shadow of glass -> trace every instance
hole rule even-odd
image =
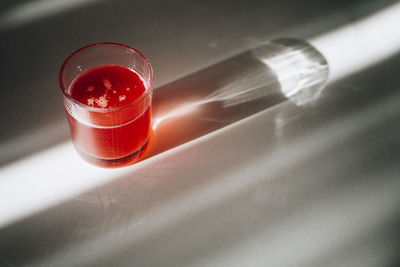
[[[159,88],[155,90],[153,102],[153,134],[148,148],[144,158],[150,157],[219,129],[288,100],[299,106],[306,105],[318,98],[328,76],[328,66],[324,57],[314,48],[309,44],[303,41],[294,39],[277,39],[243,53]]]

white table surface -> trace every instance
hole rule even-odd
[[[155,87],[159,88],[231,57],[275,37],[288,36],[305,39],[322,33],[380,9],[397,1],[342,1],[336,2],[300,1],[254,1],[250,3],[217,1],[60,1],[39,0],[4,3],[0,7],[0,76],[1,80],[0,131],[0,266],[398,266],[400,239],[398,228],[400,216],[400,122],[400,96],[399,55],[394,55],[385,61],[329,85],[312,105],[300,107],[289,101],[283,101],[255,114],[126,168],[109,170],[94,167],[82,161],[73,149],[57,83],[57,72],[62,61],[70,52],[88,43],[110,41],[125,43],[137,48],[150,58],[155,70]]]

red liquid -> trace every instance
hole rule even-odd
[[[69,93],[72,98],[88,106],[99,108],[110,112],[85,111],[81,119],[78,115],[73,116],[67,112],[68,121],[70,126],[72,138],[77,149],[84,157],[93,163],[99,163],[98,161],[104,160],[118,166],[118,161],[113,161],[131,156],[141,150],[146,143],[149,136],[150,128],[150,97],[137,99],[146,91],[146,86],[138,74],[125,67],[114,65],[100,65],[87,70],[75,77],[70,86]]]

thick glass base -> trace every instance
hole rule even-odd
[[[133,164],[139,161],[142,157],[145,152],[147,147],[148,147],[149,140],[146,140],[145,144],[138,150],[135,152],[129,155],[122,158],[114,159],[103,159],[94,157],[85,153],[81,151],[75,145],[75,148],[80,156],[82,158],[87,162],[93,165],[104,168],[116,168],[128,166]]]

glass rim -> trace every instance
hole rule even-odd
[[[82,108],[87,110],[101,113],[105,113],[118,111],[129,107],[143,100],[147,96],[149,91],[151,91],[153,79],[153,69],[149,60],[140,52],[136,49],[124,44],[113,42],[102,42],[98,43],[95,43],[84,46],[78,49],[69,55],[65,60],[61,66],[58,79],[59,81],[59,86],[61,90],[63,95],[70,101]],[[143,59],[145,63],[149,68],[150,72],[149,84],[141,95],[133,101],[122,106],[109,108],[104,108],[92,107],[80,102],[76,100],[69,94],[68,94],[63,82],[63,76],[64,70],[67,64],[71,59],[82,51],[97,46],[115,46],[128,49],[139,55]]]

